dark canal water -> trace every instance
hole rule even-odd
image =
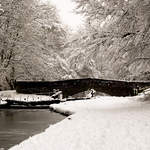
[[[50,124],[54,124],[60,121],[65,118],[65,117],[57,113],[51,112],[48,110],[43,110],[39,109],[35,110],[26,109],[16,110],[11,109],[9,110],[0,110],[0,149],[3,148],[6,150],[11,147],[21,142],[31,136],[39,133],[45,130]]]

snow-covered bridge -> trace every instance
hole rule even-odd
[[[148,87],[150,87],[150,82],[130,82],[126,81],[110,80],[99,79],[89,78],[86,78],[82,79],[72,79],[68,80],[52,81],[16,81],[15,85],[16,87],[16,91],[19,93],[34,94],[32,93],[43,94],[49,95],[52,91],[53,93],[53,89],[58,89],[62,91],[64,96],[65,97],[66,97],[85,91],[90,89],[94,89],[97,91],[106,93],[113,96],[123,96],[136,95],[136,93]]]

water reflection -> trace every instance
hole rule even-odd
[[[26,139],[30,136],[37,134],[45,130],[50,124],[54,124],[59,121],[65,118],[61,115],[56,113],[51,112],[48,110],[30,110],[24,109],[26,110],[0,110],[0,150],[3,148],[7,149],[17,144]]]

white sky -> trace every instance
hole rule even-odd
[[[79,27],[80,26],[83,24],[84,20],[82,16],[80,15],[76,15],[78,14],[73,13],[73,9],[75,8],[75,4],[76,3],[72,2],[72,0],[41,0],[44,1],[49,1],[53,3],[51,4],[54,4],[58,10],[60,12],[58,12],[60,16],[60,19],[63,21],[61,22],[69,26],[69,28],[73,30],[74,31],[76,31]]]

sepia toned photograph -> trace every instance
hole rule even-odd
[[[0,0],[0,150],[150,150],[150,46],[150,0]]]

